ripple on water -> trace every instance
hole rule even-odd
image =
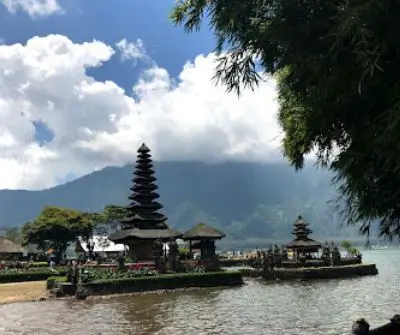
[[[179,292],[162,295],[150,295],[114,298],[98,301],[73,301],[60,300],[35,303],[20,303],[0,306],[0,334],[42,335],[86,334],[90,335],[127,334],[172,334],[176,335],[189,334],[276,335],[280,334],[297,335],[337,335],[348,333],[353,319],[363,316],[373,324],[383,323],[394,314],[400,312],[400,303],[397,298],[398,286],[400,276],[399,251],[385,252],[366,253],[366,259],[377,263],[381,274],[376,276],[353,279],[305,282],[276,282],[268,283],[252,280],[240,288],[224,289],[208,289],[190,292]]]

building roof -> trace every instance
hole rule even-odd
[[[123,244],[117,244],[113,242],[106,237],[98,235],[97,236],[93,236],[93,240],[94,246],[93,252],[122,252],[125,250]],[[80,237],[78,238],[81,248],[82,246],[83,251],[88,252],[87,242],[86,242]]]
[[[182,237],[182,233],[176,230],[170,228],[166,229],[144,229],[132,228],[130,229],[123,229],[112,234],[108,238],[115,243],[123,243],[123,241],[131,238],[136,239],[174,239]]]
[[[139,153],[149,153],[150,151],[150,150],[145,143],[142,143],[142,144],[137,151]]]
[[[183,240],[193,240],[212,239],[221,239],[225,237],[226,235],[222,232],[204,223],[199,223],[194,227],[185,232],[182,237]]]
[[[2,236],[0,236],[0,253],[24,253],[24,251],[25,251],[23,247],[10,240],[5,238]]]
[[[296,239],[286,244],[286,247],[292,249],[317,249],[322,247],[322,244],[319,242],[309,238],[305,239]]]

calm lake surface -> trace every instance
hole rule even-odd
[[[0,306],[0,334],[42,335],[107,334],[228,334],[309,335],[348,334],[353,320],[359,317],[364,317],[374,326],[386,322],[394,313],[400,313],[400,250],[383,250],[364,253],[365,262],[376,262],[380,273],[376,276],[352,279],[305,282],[279,282],[269,283],[253,280],[247,281],[243,287],[224,289],[206,289],[198,291],[116,298],[94,301],[57,300],[34,303],[19,303]]]

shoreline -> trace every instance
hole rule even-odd
[[[49,293],[46,288],[46,281],[32,281],[30,282],[26,282],[8,283],[0,284],[0,305],[15,303],[26,302],[35,302],[44,301],[49,299]]]
[[[38,281],[36,282],[24,282],[0,284],[0,306],[16,303],[35,303],[52,300],[72,300],[80,301],[74,297],[76,296],[68,296],[56,298],[57,297],[51,297],[46,287],[46,281]],[[114,294],[94,295],[88,297],[83,301],[90,301],[90,302],[106,300],[122,297],[140,296],[149,295],[158,295],[176,293],[201,291],[202,290],[210,289],[210,287],[190,287],[188,288],[164,289],[149,291]],[[218,286],[213,289],[220,289],[233,288],[230,286]],[[13,292],[9,293],[9,288],[12,288],[19,293],[17,294]],[[7,294],[4,294],[4,290],[8,290]],[[33,292],[32,287],[37,289]]]
[[[122,297],[140,296],[151,295],[157,295],[177,293],[188,292],[192,292],[205,290],[210,289],[231,289],[235,287],[229,286],[217,286],[215,287],[190,287],[186,288],[168,289],[153,290],[149,291],[138,292],[124,293],[115,294],[93,295],[89,296],[84,300],[89,301],[93,301],[104,300]],[[245,285],[245,282],[242,284]]]

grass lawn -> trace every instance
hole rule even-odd
[[[46,288],[46,281],[34,281],[32,282],[24,282],[12,283],[0,284],[0,304],[15,302],[24,301],[40,300],[42,298],[47,298],[48,294]]]

